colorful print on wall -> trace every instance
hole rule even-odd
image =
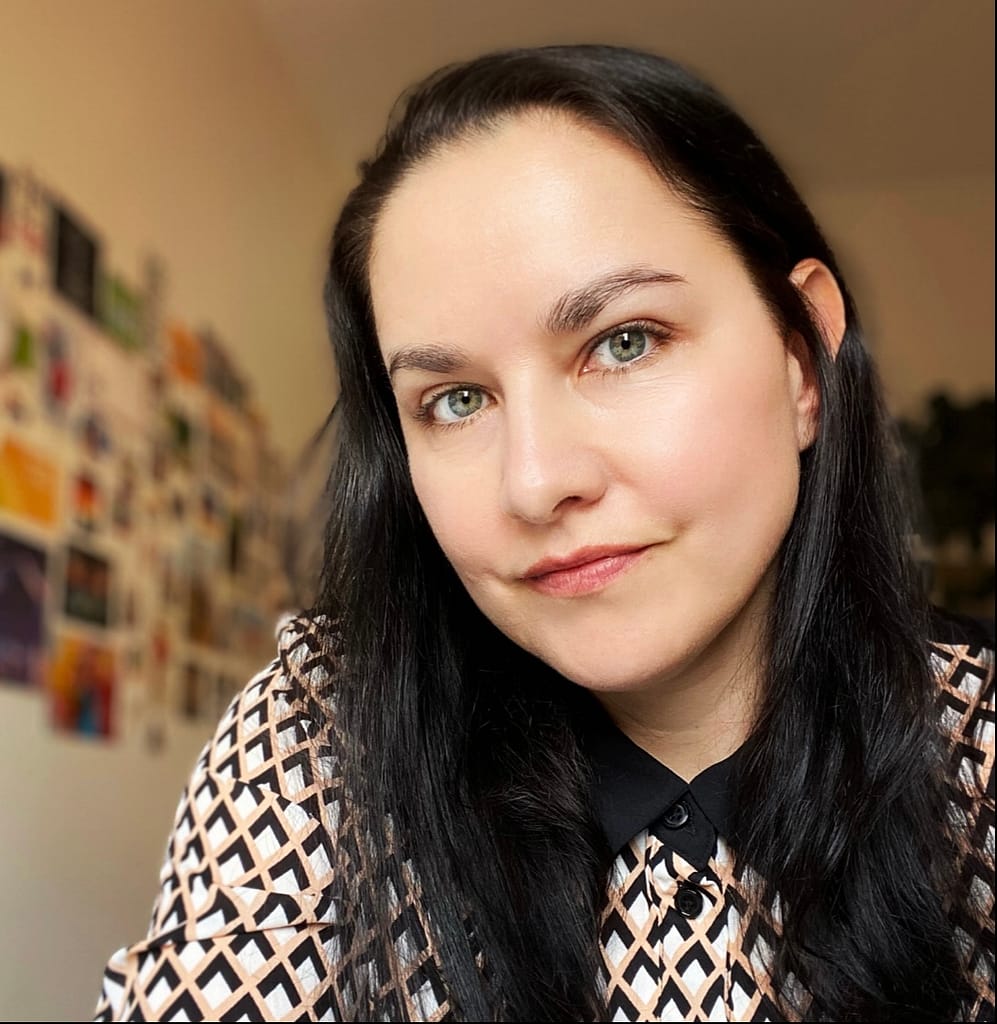
[[[44,616],[47,597],[47,557],[44,550],[10,535],[0,533],[0,680],[33,685],[41,685],[45,656]]]
[[[92,625],[107,626],[110,620],[110,605],[111,569],[107,559],[72,545],[66,552],[66,565],[63,609],[66,615]]]
[[[54,216],[55,234],[53,279],[56,290],[81,311],[92,317],[96,315],[97,308],[96,295],[99,249],[96,239],[82,227],[80,223],[65,210],[57,207]]]
[[[166,414],[169,442],[170,446],[169,451],[176,464],[188,469],[193,468],[194,428],[188,416],[178,409],[169,409]]]
[[[167,366],[175,378],[191,384],[201,383],[203,370],[203,354],[201,344],[197,335],[182,324],[174,322],[169,325],[166,334],[168,347],[167,354]]]
[[[108,272],[108,248],[88,222],[26,172],[4,169],[0,238],[0,601],[0,683],[28,687],[50,697],[52,723],[61,731],[138,739],[152,753],[162,748],[180,721],[199,728],[272,656],[274,623],[287,612],[279,547],[286,519],[282,507],[283,467],[268,444],[266,425],[234,360],[210,326],[193,330],[178,317],[165,316],[163,267],[151,256],[135,279],[117,267]]]
[[[138,292],[119,275],[110,273],[103,278],[101,288],[100,315],[101,323],[109,335],[123,348],[129,351],[139,350],[144,345],[142,303]]]
[[[63,633],[57,639],[51,667],[50,706],[53,725],[61,730],[101,737],[114,736],[115,657],[110,645],[97,643],[85,637]]]
[[[84,471],[77,474],[72,483],[70,497],[73,519],[76,526],[88,532],[93,532],[99,529],[104,519],[104,506],[101,488],[91,473]]]
[[[69,332],[57,321],[51,320],[45,326],[42,332],[43,365],[43,375],[42,386],[45,409],[52,420],[61,425],[65,422],[73,388],[74,378],[71,361]]]
[[[215,707],[210,677],[207,672],[194,662],[188,662],[184,667],[181,680],[179,709],[184,718],[193,719],[213,714]]]
[[[0,446],[0,509],[45,526],[52,526],[56,524],[58,512],[58,472],[55,462],[46,455],[15,437],[9,435]]]

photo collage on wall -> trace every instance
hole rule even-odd
[[[55,729],[109,740],[139,737],[148,750],[159,750],[167,742],[172,722],[215,720],[236,691],[272,657],[275,625],[287,611],[290,592],[280,555],[286,519],[281,502],[286,477],[249,390],[218,336],[164,313],[164,269],[151,259],[134,281],[112,266],[107,242],[77,211],[38,182],[29,171],[0,166],[0,684],[36,692],[47,704],[47,717]]]

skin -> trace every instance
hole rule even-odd
[[[812,378],[773,322],[737,255],[707,223],[674,194],[641,156],[611,136],[554,113],[530,113],[441,151],[418,165],[388,199],[375,231],[369,277],[379,341],[399,408],[413,484],[435,536],[476,604],[513,640],[595,695],[625,733],[687,780],[738,748],[751,726],[764,658],[764,624],[771,600],[776,556],[792,517],[798,494],[799,453],[814,440],[817,400]],[[838,289],[824,265],[806,260],[792,274],[836,339],[844,327]],[[626,545],[633,552],[562,577],[528,578],[538,559],[564,557],[592,545]]]

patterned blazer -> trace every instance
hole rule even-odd
[[[106,967],[94,1020],[347,1020],[363,965],[344,962],[344,910],[332,895],[334,870],[349,870],[359,846],[339,775],[336,736],[316,736],[301,697],[327,670],[315,624],[297,619],[281,631],[277,658],[236,697],[198,760],[180,802],[161,873],[161,885],[146,938],[114,953]],[[610,769],[603,773],[604,824],[616,851],[601,924],[603,976],[612,1021],[779,1021],[764,965],[777,933],[777,919],[747,914],[738,867],[725,841],[725,773],[730,766],[715,766],[688,785],[660,765],[647,763],[620,733],[599,756]],[[993,947],[994,747],[994,656],[991,644],[941,642],[931,645],[942,719],[951,739],[951,771],[959,782],[960,808],[978,852],[963,868],[989,909],[989,932],[969,929],[978,999],[968,1020],[994,1020],[993,978],[983,951]],[[389,1007],[384,1019],[433,1021],[453,1019],[415,879],[405,864],[399,874],[396,948],[404,971],[401,1002]],[[612,798],[617,774],[639,795],[623,809]],[[379,984],[374,967],[367,965],[369,981]]]

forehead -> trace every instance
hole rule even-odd
[[[553,112],[517,114],[493,128],[446,147],[413,168],[387,200],[374,231],[370,265],[371,290],[379,333],[424,314],[431,320],[435,310],[452,322],[466,300],[480,311],[483,304],[505,299],[521,311],[544,294],[554,294],[618,267],[649,263],[686,277],[695,264],[726,247],[705,220],[674,192],[643,155],[610,134]]]

